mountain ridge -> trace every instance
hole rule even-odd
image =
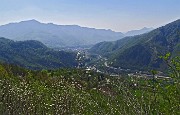
[[[169,52],[172,54],[172,57],[179,55],[180,55],[178,52],[180,52],[180,19],[175,21],[153,30],[151,32],[140,35],[128,37],[112,42],[104,42],[97,44],[89,50],[92,52],[108,57],[109,60],[113,62],[112,66],[130,68],[140,69],[147,68],[145,69],[151,68],[160,69],[160,67],[163,71],[166,67],[162,60],[158,58],[160,57],[158,56],[164,55]]]
[[[17,23],[11,23],[6,25],[0,26],[0,36],[8,38],[14,40],[20,40],[18,41],[27,40],[36,40],[40,41],[48,46],[53,47],[53,46],[57,47],[68,46],[72,46],[91,45],[97,43],[101,41],[107,41],[119,39],[123,37],[123,34],[120,32],[115,32],[111,30],[101,29],[97,29],[93,28],[83,27],[76,25],[58,25],[51,23],[42,23],[38,21],[34,20],[30,20],[28,21],[24,21]]]
[[[78,25],[60,25],[52,23],[43,23],[34,19],[30,20],[18,22],[2,25],[0,27],[0,36],[3,37],[18,41],[31,40],[37,40],[41,42],[49,47],[66,47],[83,46],[87,45],[87,46],[96,44],[97,43],[104,41],[114,41],[122,38],[126,36],[126,35],[121,32],[117,32],[113,31],[110,29],[99,29],[87,27],[82,27]],[[136,35],[138,31],[139,30],[137,30]],[[141,34],[142,32],[138,33]]]
[[[151,28],[144,27],[144,28],[137,30],[132,30],[125,33],[124,32],[125,36],[131,36],[140,35],[146,33],[147,33],[153,30],[152,26]]]
[[[55,69],[63,67],[74,67],[77,65],[76,58],[76,53],[61,51],[56,51],[49,48],[42,43],[38,41],[33,40],[21,41],[15,41],[4,38],[0,38],[0,61],[6,63],[18,65],[26,68],[33,69]]]

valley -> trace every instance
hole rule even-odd
[[[144,34],[128,37],[123,38],[115,41],[101,42],[94,45],[74,46],[59,47],[49,48],[43,44],[35,40],[21,41],[13,41],[5,38],[1,38],[1,54],[0,58],[2,62],[23,66],[30,69],[56,69],[62,67],[71,67],[92,68],[97,71],[110,75],[119,75],[140,73],[141,72],[149,74],[151,70],[156,70],[160,73],[165,73],[162,75],[167,75],[167,66],[165,62],[159,57],[164,55],[169,52],[171,53],[172,57],[180,55],[178,51],[179,51],[179,44],[180,38],[179,34],[180,26],[180,19],[173,22]],[[29,21],[25,22],[16,23],[22,25],[30,23],[41,25],[41,23],[34,20]],[[166,34],[161,33],[164,31],[167,31]],[[38,60],[42,60],[39,64]],[[65,57],[69,58],[68,61]],[[15,57],[12,60],[11,57]],[[79,54],[79,57],[76,55]]]
[[[179,115],[180,77],[180,19],[153,30],[145,28],[146,32],[142,30],[143,34],[136,31],[130,31],[128,35],[132,36],[125,37],[122,33],[114,32],[110,30],[87,28],[76,26],[66,26],[51,24],[44,24],[35,20],[32,20],[0,26],[0,41],[0,114],[5,114],[9,115],[13,114],[18,115],[30,114],[45,115],[88,114],[107,115],[148,115],[165,114]],[[139,33],[138,35],[132,35],[133,33]],[[84,42],[85,39],[90,42]],[[92,41],[89,41],[90,37]]]

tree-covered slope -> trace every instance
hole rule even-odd
[[[76,64],[76,55],[77,54],[68,52],[60,51],[55,51],[47,47],[43,44],[40,42],[31,40],[27,41],[21,41],[15,42],[11,40],[4,38],[0,38],[0,61],[3,62],[19,65],[27,68],[36,69],[52,69],[62,67],[74,67]]]
[[[97,44],[89,50],[91,51],[89,52],[93,52],[109,57],[110,60],[113,61],[113,65],[116,66],[124,67],[129,68],[141,68],[148,67],[153,68],[151,67],[160,68],[165,65],[162,65],[162,60],[160,60],[158,56],[166,54],[168,52],[172,53],[172,56],[176,56],[179,55],[180,49],[180,20],[178,20],[156,29],[150,32],[145,34],[132,37],[126,37],[120,40],[113,42],[106,42]]]

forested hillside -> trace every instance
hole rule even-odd
[[[0,38],[0,61],[3,62],[17,65],[28,68],[33,69],[56,69],[62,67],[74,67],[77,65],[76,58],[76,53],[70,52],[59,51],[55,51],[49,48],[40,42],[31,40],[27,41],[21,41],[15,42],[11,40],[4,38]]]
[[[174,56],[180,55],[180,20],[178,20],[156,29],[150,32],[145,34],[132,37],[126,37],[117,41],[111,42],[104,42],[97,44],[93,47],[89,51],[95,53],[102,55],[106,57],[108,57],[109,61],[114,63],[112,65],[117,67],[132,68],[140,69],[149,68],[154,68],[163,70],[167,68],[159,57],[160,56],[164,55],[169,52],[172,54],[172,58]]]

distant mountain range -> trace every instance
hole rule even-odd
[[[123,34],[126,36],[131,36],[140,35],[146,33],[147,33],[153,30],[153,28],[149,28],[145,27],[139,30],[132,30],[125,33]]]
[[[22,41],[23,40],[37,40],[51,47],[73,46],[93,45],[94,44],[103,41],[107,41],[116,40],[121,38],[125,36],[120,32],[116,32],[109,30],[102,29],[98,29],[82,27],[75,25],[57,25],[50,23],[47,24],[41,23],[35,20],[30,20],[28,21],[24,21],[17,23],[11,23],[6,25],[0,26],[0,36],[8,38],[14,40]]]
[[[49,48],[43,44],[41,42],[32,40],[24,41],[19,41],[15,42],[11,40],[4,38],[0,38],[0,62],[18,65],[24,67],[31,69],[56,69],[62,67],[74,67],[77,65],[76,60],[76,53],[60,51],[55,51]]]
[[[17,23],[12,23],[0,26],[0,36],[3,37],[13,40],[17,41],[32,40],[36,40],[41,42],[50,47],[69,47],[89,45],[93,45],[100,42],[105,41],[114,41],[122,38],[126,36],[131,36],[144,33],[150,30],[151,29],[145,28],[141,30],[130,31],[124,34],[120,32],[115,32],[111,30],[99,29],[92,28],[82,27],[75,25],[58,25],[51,23],[46,24],[44,23],[39,22],[35,20],[27,20],[29,21],[24,21]]]
[[[119,67],[135,69],[146,69],[150,68],[152,69],[154,68],[163,70],[166,69],[166,65],[164,64],[162,59],[159,58],[159,56],[164,55],[169,52],[172,54],[172,57],[180,55],[180,20],[178,20],[156,29],[144,34],[130,37],[126,37],[122,39],[116,41],[110,42],[102,42],[95,45],[90,50],[90,52],[94,53],[99,54],[108,58],[109,62],[113,62],[111,66]]]

